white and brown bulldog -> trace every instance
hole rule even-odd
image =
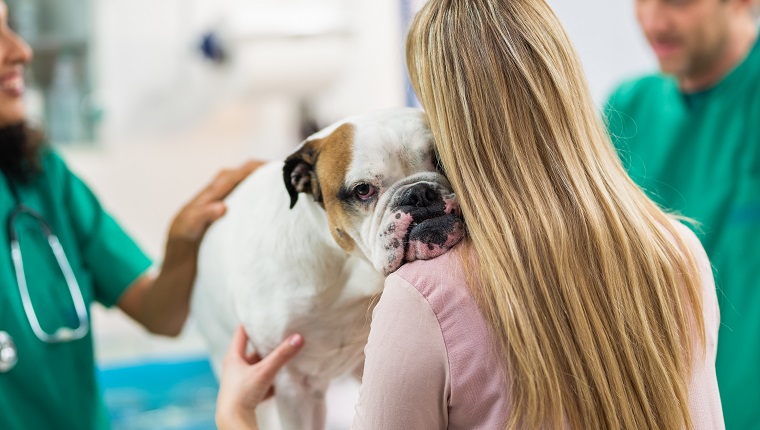
[[[283,429],[323,429],[326,409],[324,395],[332,378],[356,369],[363,361],[363,349],[367,341],[371,311],[382,289],[384,277],[406,262],[439,256],[460,241],[465,233],[457,201],[446,178],[437,170],[431,134],[422,111],[411,109],[395,109],[347,119],[310,136],[287,160],[266,164],[245,180],[227,199],[228,213],[208,230],[200,251],[198,274],[192,300],[193,315],[204,337],[208,340],[216,370],[237,325],[243,323],[257,351],[265,356],[287,336],[297,331],[307,339],[303,351],[281,371],[276,382],[276,400]]]

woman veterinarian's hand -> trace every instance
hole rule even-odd
[[[264,163],[260,161],[250,161],[237,168],[221,171],[212,182],[178,212],[170,227],[161,271],[156,277],[148,275],[143,276],[133,283],[122,296],[118,304],[121,309],[153,333],[172,336],[179,335],[189,314],[189,302],[197,267],[198,252],[202,238],[209,226],[227,212],[223,199],[244,179]]]
[[[278,371],[301,350],[304,342],[302,337],[297,334],[292,335],[284,341],[273,351],[262,360],[256,353],[246,355],[246,348],[248,341],[247,335],[242,327],[238,327],[223,362],[221,381],[217,404],[216,421],[220,430],[235,429],[258,429],[255,413],[256,406],[264,400],[270,397],[274,392],[273,381]]]
[[[263,164],[264,162],[256,160],[252,160],[235,169],[222,170],[209,185],[200,192],[186,205],[180,211],[175,217],[170,227],[166,253],[176,242],[184,247],[191,245],[199,245],[202,238],[208,227],[225,213],[226,208],[222,200],[244,179]]]

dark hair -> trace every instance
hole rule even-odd
[[[22,122],[0,128],[0,170],[15,179],[24,182],[32,178],[41,168],[39,155],[43,140],[42,135],[39,131],[29,128],[26,123]]]

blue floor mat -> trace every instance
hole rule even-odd
[[[218,390],[218,385],[207,358],[171,361],[158,361],[122,366],[104,367],[98,370],[99,379],[112,422],[112,430],[212,430],[217,428],[214,423],[215,403]]]

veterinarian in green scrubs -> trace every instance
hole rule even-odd
[[[179,334],[188,315],[190,294],[195,274],[199,244],[209,224],[224,214],[225,208],[221,200],[258,165],[254,162],[221,174],[178,213],[170,228],[162,267],[157,276],[146,274],[151,262],[135,243],[102,207],[95,196],[64,162],[24,125],[24,87],[23,68],[31,59],[31,49],[7,25],[8,9],[0,0],[0,350],[0,430],[72,429],[90,430],[110,428],[96,379],[89,305],[96,301],[108,306],[116,305],[152,333],[173,336]]]
[[[606,109],[610,130],[621,157],[633,179],[664,207],[692,218],[700,223],[695,230],[714,265],[721,315],[716,368],[727,429],[760,429],[760,269],[760,47],[756,17],[752,15],[747,0],[705,0],[677,5],[659,0],[637,1],[639,23],[658,57],[663,74],[654,75],[623,84],[612,96]],[[712,62],[702,63],[708,57]]]
[[[17,353],[17,363],[0,377],[0,429],[99,429],[108,428],[107,414],[103,406],[96,381],[92,334],[89,329],[80,339],[51,343],[39,339],[33,330],[24,308],[10,251],[9,229],[2,228],[0,236],[0,329],[12,337]],[[129,286],[145,273],[151,262],[120,227],[103,209],[85,184],[70,172],[58,156],[49,152],[43,156],[42,173],[26,184],[15,184],[21,202],[39,213],[58,237],[86,305],[95,301],[110,306],[114,305]],[[74,301],[63,274],[39,223],[34,217],[21,214],[12,225],[19,241],[25,278],[34,312],[43,331],[53,334],[59,327],[77,327],[79,323]],[[8,216],[18,204],[4,175],[0,180],[0,213]],[[84,324],[89,325],[89,318],[86,314]]]

